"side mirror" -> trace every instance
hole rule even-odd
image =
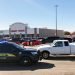
[[[58,47],[54,45],[53,45],[53,47]]]

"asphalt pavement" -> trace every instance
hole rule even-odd
[[[75,75],[75,56],[71,56],[73,57],[55,57],[57,58],[53,57],[48,58],[50,59],[44,60],[44,58],[41,62],[40,60],[39,63],[34,64],[30,66],[24,66],[18,65],[15,63],[0,63],[0,75]]]

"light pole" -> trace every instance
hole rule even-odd
[[[55,5],[56,11],[56,37],[57,35],[57,11],[58,5]]]

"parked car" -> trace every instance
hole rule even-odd
[[[26,46],[30,46],[39,45],[41,44],[41,41],[37,39],[30,39],[32,40],[27,40],[23,42],[22,41],[22,45]]]
[[[33,39],[30,41],[30,45],[34,46],[35,45],[40,45],[41,43],[41,41],[37,39]]]
[[[68,40],[70,43],[73,42],[73,39],[68,37],[69,38],[65,37],[63,37],[59,39]]]
[[[24,46],[29,46],[30,44],[30,40],[24,40],[21,44]]]
[[[47,43],[51,43],[55,40],[57,40],[61,38],[59,37],[49,37],[42,39],[42,43],[44,44]]]
[[[15,44],[20,44],[21,42],[20,38],[12,38],[12,40],[10,41],[17,43]]]
[[[23,65],[30,65],[35,62],[37,62],[42,59],[40,52],[36,50],[27,48],[24,48],[15,43],[12,42],[2,41],[0,43],[0,62],[16,62]]]
[[[54,40],[52,44],[48,44],[41,46],[40,45],[37,49],[38,51],[39,49],[42,54],[43,58],[45,58],[45,59],[49,57],[51,55],[56,56],[61,55],[59,56],[70,55],[75,55],[75,43],[69,43],[69,41],[67,40]]]

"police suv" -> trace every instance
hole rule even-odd
[[[14,42],[1,41],[0,44],[0,62],[15,62],[19,63],[23,65],[32,65],[30,64],[35,63],[42,59],[42,58],[39,51],[32,49],[26,49],[22,47],[17,44],[13,43]]]

